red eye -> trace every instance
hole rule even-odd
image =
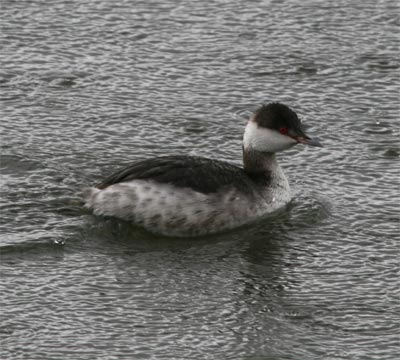
[[[288,129],[286,128],[280,128],[279,131],[281,134],[286,135],[287,135],[288,131]]]

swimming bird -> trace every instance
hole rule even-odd
[[[301,123],[296,113],[284,104],[278,103],[263,104],[251,117],[245,128],[243,139],[243,167],[236,166],[220,160],[184,155],[174,155],[157,157],[135,162],[111,175],[95,186],[85,190],[84,194],[85,206],[93,210],[94,214],[114,217],[130,221],[152,232],[169,236],[196,236],[220,232],[240,226],[253,221],[260,217],[273,212],[285,206],[291,199],[289,184],[277,161],[275,153],[285,150],[299,143],[321,147],[320,142],[309,137],[304,133]]]

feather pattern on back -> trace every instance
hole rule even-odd
[[[182,188],[189,188],[195,191],[205,194],[213,193],[218,191],[223,187],[232,185],[242,192],[249,192],[258,180],[257,176],[253,176],[247,173],[240,167],[221,161],[198,157],[175,155],[144,160],[136,162],[113,174],[96,186],[99,189],[104,189],[111,185],[126,182],[133,180],[151,180],[160,183],[170,184]],[[263,179],[268,179],[264,174]]]

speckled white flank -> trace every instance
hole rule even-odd
[[[276,175],[273,179],[273,187],[259,192],[255,190],[253,194],[245,194],[233,188],[222,188],[219,192],[207,194],[200,193],[187,188],[180,188],[167,184],[162,184],[144,180],[136,180],[112,185],[104,189],[90,188],[85,193],[86,207],[93,209],[95,214],[113,216],[133,222],[153,232],[171,236],[193,236],[217,232],[239,226],[252,221],[263,215],[274,211],[286,204],[290,200],[289,187],[287,181],[278,164],[276,164]]]

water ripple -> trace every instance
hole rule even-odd
[[[393,1],[333,2],[313,1],[189,2],[147,1],[95,1],[73,4],[64,0],[55,0],[50,7],[38,1],[2,1],[2,47],[0,81],[2,105],[1,220],[1,359],[61,359],[126,358],[193,359],[322,359],[395,359],[398,353],[399,172],[398,109],[398,5]],[[213,157],[240,164],[241,140],[245,121],[260,103],[279,100],[293,107],[307,126],[307,132],[320,138],[325,147],[320,150],[298,146],[279,156],[295,195],[289,208],[273,217],[229,233],[195,240],[169,239],[151,235],[133,225],[113,219],[100,219],[82,210],[78,197],[79,190],[134,159],[169,153],[183,153]]]

